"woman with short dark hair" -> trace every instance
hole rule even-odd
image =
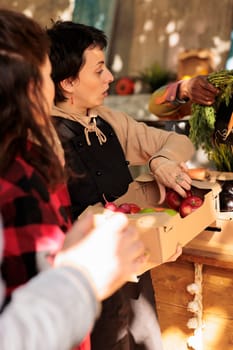
[[[192,156],[193,146],[187,137],[149,127],[143,123],[139,123],[124,113],[111,110],[103,105],[104,99],[108,94],[109,85],[113,80],[113,76],[106,66],[104,52],[107,43],[105,33],[93,27],[78,23],[57,21],[47,32],[51,41],[50,57],[52,65],[52,75],[55,85],[55,105],[52,113],[55,126],[65,151],[66,166],[73,175],[68,181],[68,187],[71,198],[73,219],[77,218],[86,207],[100,202],[105,203],[105,198],[109,201],[113,201],[126,193],[129,185],[133,181],[128,165],[144,165],[149,164],[162,192],[162,199],[165,192],[165,186],[174,188],[181,196],[185,197],[185,190],[190,188],[191,180],[187,174],[184,162]],[[150,273],[148,272],[140,276],[138,284],[129,283],[104,302],[101,316],[97,323],[91,336],[93,350],[127,350],[132,349],[155,350],[162,349],[161,335],[156,315],[154,296]],[[178,185],[175,177],[179,174],[182,180]]]

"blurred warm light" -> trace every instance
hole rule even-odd
[[[116,72],[120,72],[122,70],[123,66],[123,62],[121,57],[119,56],[121,55],[116,54],[114,57],[113,62],[111,67],[112,71],[116,73]]]
[[[224,311],[222,308],[214,307],[206,309],[203,318],[203,329],[202,333],[203,339],[203,343],[209,348],[217,346],[221,340],[223,336],[224,332],[226,332],[227,326],[227,322],[229,318],[229,315],[227,315],[227,310]],[[163,344],[165,350],[187,350],[187,344],[189,337],[194,334],[194,330],[189,330],[187,327],[187,331],[183,331],[178,327],[174,326],[170,326],[162,331],[163,336]],[[217,314],[221,314],[221,323],[213,316]],[[226,319],[224,323],[224,313],[226,317]]]
[[[212,346],[216,345],[221,342],[222,337],[223,338],[227,331],[227,325],[229,317],[225,311],[221,308],[214,307],[212,308],[207,308],[209,309],[205,311],[203,318],[204,329],[203,330],[203,335],[205,343],[208,344],[208,343]],[[214,314],[221,314],[221,320],[216,317],[214,317]],[[224,322],[224,314],[226,314],[226,318]]]
[[[149,20],[145,21],[143,28],[144,31],[151,31],[154,27],[154,22],[152,20]]]
[[[189,75],[185,75],[181,77],[181,80],[187,80],[191,78],[191,76]]]
[[[180,40],[180,35],[176,32],[175,32],[169,35],[169,46],[171,47],[175,47],[177,44],[178,46],[178,44]]]
[[[167,25],[165,30],[166,32],[166,33],[170,34],[174,32],[176,27],[175,22],[176,21],[170,21]]]
[[[164,349],[169,350],[187,350],[187,343],[183,340],[187,338],[192,334],[190,334],[188,329],[187,328],[187,333],[182,332],[178,327],[172,326],[163,331],[163,341]]]
[[[34,16],[35,10],[35,5],[31,5],[29,6],[22,11],[24,15],[25,15],[31,18]]]
[[[139,42],[140,43],[144,43],[146,40],[146,35],[142,34],[141,35],[140,34],[138,38]]]

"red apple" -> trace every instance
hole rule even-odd
[[[104,206],[105,208],[110,210],[113,211],[117,211],[118,206],[113,202],[111,202],[107,201],[107,200],[104,194],[103,193],[103,197],[105,201],[105,205]]]
[[[133,214],[138,213],[141,209],[137,204],[131,203],[124,203],[120,204],[116,211],[122,212],[128,214]]]
[[[120,207],[117,208],[117,212],[118,211],[128,214],[131,212],[131,207],[129,203],[124,203],[118,206]]]
[[[115,90],[118,95],[126,95],[133,94],[134,90],[134,82],[131,78],[127,77],[121,77],[123,78],[119,78],[115,86]]]
[[[116,204],[112,202],[107,202],[104,206],[105,208],[110,210],[113,211],[117,211],[118,208]]]
[[[198,208],[203,204],[203,199],[198,196],[193,195],[191,196],[186,198],[182,200],[179,210],[181,217],[184,217],[188,215],[194,211]]]
[[[186,197],[189,197],[193,195],[192,191],[190,190],[185,190],[186,194]]]
[[[130,208],[130,212],[131,214],[135,214],[139,212],[141,209],[138,205],[133,203],[129,203]]]
[[[183,218],[192,213],[195,209],[189,204],[185,203],[181,203],[179,211],[180,212],[180,216]]]
[[[180,205],[182,201],[182,197],[175,191],[171,189],[166,192],[166,199],[165,199],[167,204],[169,208],[176,210],[179,210]]]

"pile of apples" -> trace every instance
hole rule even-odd
[[[202,198],[198,196],[193,194],[191,190],[190,191],[186,191],[186,198],[182,198],[178,193],[171,189],[168,189],[166,193],[166,198],[165,200],[168,207],[175,210],[180,213],[181,218],[185,217],[190,214],[198,208],[203,204],[203,200]]]
[[[177,214],[177,211],[176,211],[171,208],[156,207],[152,207],[140,208],[137,204],[133,203],[123,203],[119,205],[113,202],[109,202],[105,200],[105,204],[104,206],[105,208],[115,212],[121,212],[127,214],[137,214],[161,212],[166,212],[168,215],[173,216]]]
[[[141,210],[141,209],[137,204],[131,203],[123,203],[118,206],[118,205],[113,202],[109,202],[107,201],[104,206],[105,208],[115,212],[121,212],[127,214],[135,214],[140,212]]]
[[[171,216],[173,216],[177,214],[177,211],[172,209],[173,208],[153,207],[140,208],[137,204],[131,203],[123,203],[118,206],[113,202],[106,202],[105,207],[104,205],[105,208],[115,212],[121,212],[127,214],[134,214],[153,213],[164,212]]]
[[[105,202],[105,208],[115,212],[121,212],[127,214],[134,214],[158,212],[165,212],[171,216],[176,215],[178,212],[182,218],[183,218],[190,214],[198,208],[203,204],[203,199],[198,196],[193,194],[191,190],[186,192],[186,198],[181,197],[177,192],[169,188],[166,193],[165,203],[168,208],[157,207],[151,208],[140,208],[137,204],[133,203],[123,203],[119,205],[113,202],[108,202],[104,196]]]

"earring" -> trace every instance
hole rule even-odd
[[[74,104],[73,95],[71,95],[70,100],[72,106]]]

